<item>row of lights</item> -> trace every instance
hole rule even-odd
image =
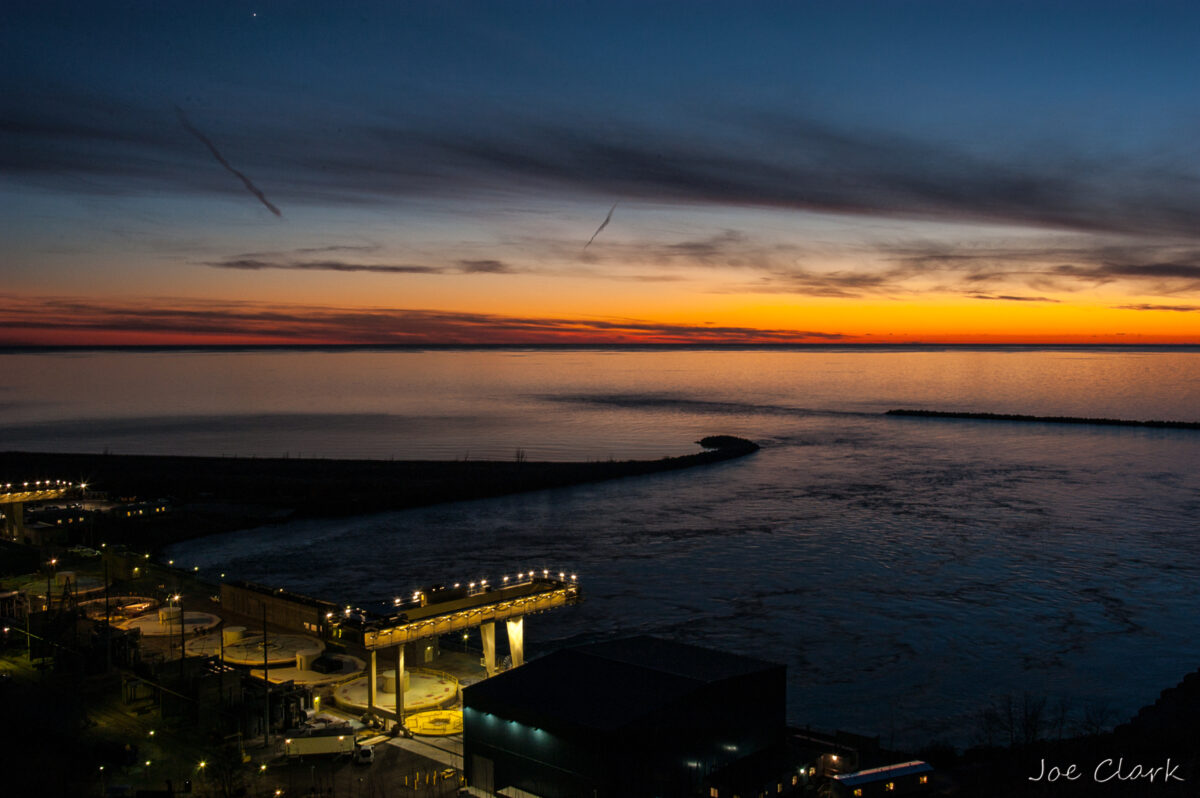
[[[87,489],[87,483],[80,483],[76,484],[61,480],[39,480],[32,483],[36,488],[40,488],[44,485],[46,489],[51,489],[52,487],[67,488],[77,487],[83,489]],[[11,490],[14,483],[5,483],[5,490]],[[23,482],[21,487],[28,488],[31,482]]]
[[[481,590],[486,590],[488,583],[488,579],[482,579],[478,582],[468,582],[468,590],[475,590],[477,586]],[[411,601],[416,602],[420,601],[421,591],[414,591],[411,597]],[[400,606],[403,602],[402,597],[395,597],[393,601],[394,606]],[[566,581],[568,577],[565,572],[558,572],[559,581]],[[526,577],[526,572],[518,572],[517,581],[524,581]],[[550,574],[549,569],[542,569],[542,578],[548,578]],[[508,585],[510,577],[506,575],[501,578],[504,585]],[[532,570],[527,573],[530,580],[536,577],[536,572]],[[577,574],[570,574],[569,578],[571,582],[577,582]],[[457,582],[451,586],[455,589],[461,588],[461,583]],[[349,614],[349,608],[345,611]]]

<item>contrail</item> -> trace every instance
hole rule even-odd
[[[618,203],[614,203],[606,217],[585,245],[584,248],[585,250],[605,228],[611,220]]]
[[[246,189],[250,192],[269,210],[278,217],[282,217],[280,210],[268,200],[262,191],[255,186],[247,176],[232,166],[222,155],[213,143],[200,131],[191,124],[184,112],[179,106],[174,106],[180,122],[184,128],[206,146],[215,159],[227,170],[240,179]]]

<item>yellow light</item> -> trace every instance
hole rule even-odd
[[[199,768],[204,769],[202,768],[206,767],[206,763],[205,761],[201,761],[200,763],[199,761]]]

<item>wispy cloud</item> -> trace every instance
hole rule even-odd
[[[332,260],[312,261],[274,261],[245,258],[231,258],[226,260],[206,262],[202,265],[216,268],[248,271],[271,270],[353,272],[362,272],[388,274],[437,274],[444,273],[444,269],[428,266],[408,265],[366,264]]]
[[[1200,312],[1200,305],[1170,305],[1148,304],[1135,304],[1129,305],[1115,306],[1115,309],[1123,310],[1144,311],[1192,312]]]
[[[1030,302],[1053,303],[1060,303],[1061,300],[1038,296],[989,295],[979,294],[971,294],[970,298],[982,300],[997,301]]]
[[[329,246],[299,248],[284,252],[265,252],[245,253],[214,261],[205,261],[199,264],[214,268],[247,271],[273,270],[387,274],[391,275],[468,274],[513,274],[524,271],[497,259],[459,260],[447,265],[372,263],[339,259],[307,259],[298,256],[333,253],[347,251],[361,253],[377,251],[376,245],[333,245]]]
[[[610,223],[618,203],[614,203],[601,223],[583,247],[585,250],[594,242],[596,238]]]
[[[1180,155],[1176,164],[1159,151],[1144,158],[1084,155],[1064,147],[1029,146],[1027,152],[984,157],[949,143],[824,121],[817,115],[778,115],[743,109],[710,109],[692,119],[673,118],[669,129],[630,124],[547,123],[545,119],[492,111],[486,118],[431,117],[390,125],[346,117],[326,139],[312,131],[328,127],[264,117],[240,123],[246,171],[268,176],[289,199],[336,203],[462,194],[499,189],[543,195],[558,191],[656,202],[783,208],[849,215],[1010,224],[1107,234],[1168,235],[1197,240],[1200,187],[1193,159]],[[0,105],[0,168],[15,174],[72,180],[81,174],[104,179],[107,189],[144,187],[147,182],[184,191],[220,191],[224,187],[199,173],[193,153],[176,137],[164,136],[160,111],[129,103],[114,114],[115,101],[90,96],[67,102],[32,90],[18,89]]]
[[[224,168],[239,179],[247,190],[263,205],[277,217],[282,217],[280,210],[268,200],[264,193],[242,172],[232,166],[209,138],[192,124],[182,109],[175,105],[175,110],[180,123],[184,129],[200,141],[205,146],[216,161]]]
[[[518,270],[507,264],[501,261],[492,259],[483,259],[479,260],[462,260],[458,261],[459,270],[464,273],[473,274],[483,273],[490,274],[509,274],[514,273]]]
[[[0,311],[0,343],[21,343],[40,332],[71,333],[79,342],[88,343],[98,335],[134,340],[142,336],[170,334],[189,336],[199,341],[217,337],[223,340],[379,344],[696,343],[730,344],[838,341],[844,337],[837,333],[788,329],[662,323],[632,318],[544,318],[406,308],[361,308],[186,300],[159,298],[140,303],[110,303],[79,299],[26,299],[9,295]]]

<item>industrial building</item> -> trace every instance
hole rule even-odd
[[[796,781],[789,769],[785,740],[785,666],[645,636],[561,650],[464,689],[464,767],[473,792],[484,795],[511,794],[513,789],[548,798],[716,795],[793,794]]]

